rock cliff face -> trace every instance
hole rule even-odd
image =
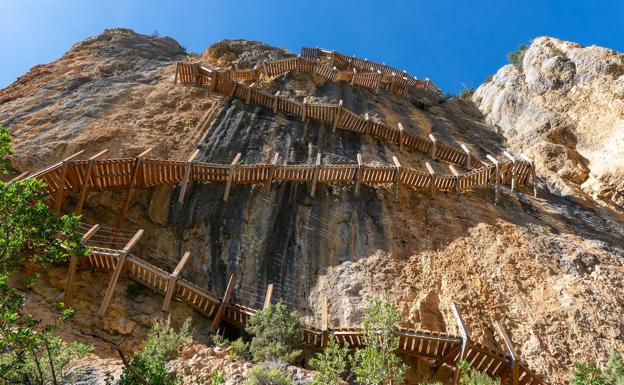
[[[524,151],[536,160],[537,166],[541,173],[548,176],[547,184],[555,191],[588,199],[592,198],[621,212],[624,205],[624,161],[621,156],[624,146],[624,55],[610,49],[594,46],[586,47],[573,43],[547,37],[542,37],[534,40],[524,55],[521,65],[508,65],[501,68],[491,80],[478,88],[473,98],[478,107],[484,113],[487,122],[497,127],[505,137],[512,148]]]
[[[312,323],[319,320],[320,298],[324,293],[330,300],[331,323],[337,327],[358,324],[366,296],[385,294],[400,307],[412,326],[456,332],[449,305],[455,301],[463,311],[473,339],[502,348],[490,320],[502,318],[528,365],[553,383],[565,383],[569,365],[575,360],[604,359],[612,349],[624,350],[621,315],[624,310],[623,228],[615,214],[599,213],[587,189],[616,183],[616,157],[600,163],[599,151],[613,151],[606,137],[616,137],[617,81],[607,79],[608,70],[617,72],[618,64],[593,63],[572,44],[557,43],[566,56],[540,68],[532,91],[516,67],[505,67],[474,96],[485,116],[470,102],[455,99],[444,103],[429,93],[410,91],[408,98],[370,92],[343,82],[329,83],[310,75],[291,73],[262,86],[299,100],[306,96],[335,103],[341,98],[349,109],[392,124],[401,122],[406,130],[424,135],[434,133],[441,143],[465,142],[482,159],[486,154],[499,155],[508,147],[535,158],[543,183],[554,188],[541,190],[539,199],[504,189],[500,203],[494,206],[491,188],[464,194],[424,194],[404,189],[363,187],[357,197],[350,186],[324,186],[311,198],[306,184],[287,183],[271,186],[233,186],[227,203],[222,201],[224,185],[192,185],[182,206],[177,203],[178,187],[136,191],[125,227],[146,229],[136,254],[171,271],[184,250],[193,251],[183,276],[221,295],[229,275],[237,268],[243,273],[237,299],[250,305],[261,302],[267,283],[275,283],[275,296],[300,309]],[[354,133],[336,132],[230,98],[208,96],[207,90],[174,86],[175,61],[185,59],[183,50],[171,39],[142,36],[126,30],[111,30],[78,44],[56,62],[35,68],[0,93],[0,121],[15,134],[17,169],[42,167],[83,147],[92,152],[109,147],[113,156],[134,156],[147,147],[156,146],[153,155],[183,160],[196,148],[200,148],[200,160],[229,163],[239,151],[244,162],[268,161],[276,151],[286,163],[313,163],[319,151],[324,164],[354,162],[359,152],[367,163],[391,163],[393,154],[406,166],[423,168],[426,160],[440,173],[448,173],[446,167],[419,153]],[[291,53],[255,42],[223,40],[202,53],[201,60],[221,67],[250,68],[264,60],[286,57]],[[85,216],[92,223],[112,224],[121,206],[122,193],[90,193]],[[602,94],[593,94],[599,113],[570,95],[591,85],[604,84]],[[552,103],[567,103],[566,125],[553,123],[564,107],[535,101],[549,97]],[[546,60],[533,46],[525,56],[525,64]],[[587,196],[581,204],[565,196],[570,191]],[[124,310],[127,299],[116,298],[111,307]],[[620,204],[616,195],[599,195],[606,202]],[[68,197],[64,210],[73,211],[76,197]],[[114,64],[123,70],[97,70],[97,66]],[[117,317],[135,318],[142,316],[118,311]],[[604,131],[591,124],[591,116],[598,118]],[[601,84],[587,74],[600,73]],[[531,113],[519,107],[524,103],[531,106]],[[108,324],[105,332],[116,333]],[[583,111],[593,114],[580,118]]]

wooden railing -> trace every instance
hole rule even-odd
[[[363,71],[370,71],[370,73],[376,73],[383,76],[391,76],[399,78],[406,83],[409,87],[418,88],[423,88],[433,92],[440,96],[443,92],[428,79],[420,80],[404,71],[382,64],[360,59],[353,56],[346,55],[333,51],[317,48],[307,48],[303,47],[301,51],[300,57],[312,60],[328,61],[342,67],[352,68]]]
[[[367,115],[361,117],[339,104],[315,103],[293,101],[277,94],[273,95],[255,87],[241,84],[236,81],[249,76],[238,77],[242,71],[219,71],[210,69],[199,63],[177,63],[176,80],[188,85],[205,85],[213,92],[236,97],[248,103],[253,102],[273,111],[295,116],[305,120],[309,119],[316,121],[333,130],[337,128],[374,137],[383,140],[399,144],[401,148],[405,147],[410,148],[430,156],[435,160],[469,169],[478,168],[493,164],[477,159],[464,144],[458,148],[439,143],[431,133],[428,138],[406,132],[400,123],[395,129],[383,123],[370,120]],[[517,172],[513,175],[518,178],[518,185],[524,185],[531,174],[532,163],[527,160],[515,160]],[[298,58],[284,60],[299,62],[306,59]],[[510,178],[504,178],[501,183],[511,183]],[[262,66],[255,70],[260,72],[265,70]],[[279,68],[291,68],[290,64]],[[463,184],[469,186],[472,182]]]
[[[532,169],[530,164],[505,160],[461,174],[437,175],[427,162],[427,172],[401,166],[395,157],[395,165],[339,164],[322,164],[319,157],[319,164],[237,164],[240,154],[232,164],[222,164],[203,162],[184,162],[149,158],[97,159],[88,161],[74,160],[59,163],[33,174],[29,178],[38,178],[46,182],[48,192],[53,199],[62,198],[69,192],[79,193],[86,189],[99,191],[135,188],[144,188],[181,183],[185,185],[190,182],[209,183],[225,183],[228,192],[232,184],[261,184],[270,185],[274,182],[301,182],[313,184],[343,184],[392,185],[408,187],[423,191],[461,192],[492,184],[495,188],[504,183],[513,183],[514,187],[528,185]],[[58,194],[58,189],[64,189],[64,194]]]

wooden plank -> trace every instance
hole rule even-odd
[[[89,182],[91,175],[96,159],[105,154],[110,150],[106,149],[94,155],[88,159],[88,162],[83,179],[83,182],[81,188],[79,200],[75,212],[79,216],[82,212],[83,206],[85,201],[89,186]]]
[[[499,161],[492,156],[488,154],[485,156],[494,164],[496,168],[495,193],[495,203],[499,203],[500,193],[500,178]]]
[[[509,356],[511,364],[511,369],[512,385],[519,385],[519,368],[520,360],[518,354],[515,349],[509,336],[501,322],[498,319],[495,324],[497,330],[501,336],[504,342],[505,347]]]
[[[255,83],[253,83],[248,86],[247,91],[245,103],[248,104],[250,103],[251,94],[253,87]]]
[[[341,117],[343,107],[343,103],[342,98],[339,102],[336,113],[334,117],[334,121],[332,125],[332,132],[334,132],[335,133],[337,126]]]
[[[223,315],[229,303],[230,298],[236,284],[237,276],[236,272],[231,275],[231,276],[228,282],[224,295],[223,299],[211,324],[210,329],[211,333],[216,333],[223,317]]]
[[[400,151],[403,151],[403,146],[404,138],[403,140],[404,134],[404,130],[403,126],[399,121],[398,125],[399,133],[399,137]]]
[[[231,185],[236,166],[241,157],[241,153],[237,153],[229,168],[228,173],[226,188],[224,194],[223,200],[225,203],[228,199]]]
[[[132,247],[134,247],[144,233],[144,229],[139,229],[122,250],[120,254],[117,259],[117,263],[115,267],[114,271],[105,293],[104,298],[98,311],[98,316],[103,317],[109,305],[113,295],[117,282],[122,271],[128,254]]]
[[[362,157],[361,153],[357,153],[357,160],[358,166],[356,178],[355,195],[359,194],[360,187],[362,180],[364,170],[364,166],[362,161]]]
[[[170,306],[171,301],[175,292],[175,288],[179,274],[185,265],[188,260],[190,256],[190,251],[186,251],[176,267],[173,273],[171,274],[167,283],[165,298],[163,302],[162,309],[164,311],[168,311]]]
[[[313,179],[310,194],[311,197],[314,197],[317,183],[318,183],[321,165],[321,154],[320,151],[317,155],[314,170]]]
[[[123,223],[123,221],[127,212],[128,211],[133,191],[136,184],[137,179],[139,171],[144,161],[144,156],[151,152],[153,148],[150,147],[137,156],[135,159],[132,172],[128,186],[127,185],[124,201],[115,225],[115,229],[120,229]]]
[[[70,261],[64,292],[64,308],[68,309],[71,305],[71,299],[73,291],[74,285],[75,276],[78,260],[77,256],[73,255],[70,257]],[[99,229],[101,225],[97,224],[91,227],[82,237],[81,242],[83,244],[89,240]]]
[[[273,285],[272,283],[267,286],[267,291],[265,296],[263,305],[263,309],[267,309],[271,304],[272,297],[273,291]]]
[[[184,179],[183,179],[179,195],[178,201],[181,206],[183,204],[184,198],[191,173],[193,162],[198,155],[200,150],[196,149],[187,160]]]
[[[307,107],[307,103],[308,97],[306,97],[308,96],[304,97],[302,105],[302,121],[305,122],[306,120]]]
[[[30,174],[30,172],[26,171],[25,171],[7,182],[7,184],[10,184],[16,182],[25,178],[26,176]]]
[[[273,113],[275,114],[277,113],[278,101],[280,93],[280,91],[277,91],[273,98]]]

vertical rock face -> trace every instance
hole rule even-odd
[[[224,184],[191,184],[183,205],[178,204],[179,186],[136,190],[125,224],[129,229],[144,228],[145,234],[133,252],[171,272],[186,249],[193,254],[181,275],[220,295],[234,269],[243,274],[235,295],[242,304],[259,306],[268,283],[275,283],[274,296],[303,311],[311,321],[318,321],[322,294],[329,297],[331,326],[357,325],[368,295],[388,295],[414,327],[453,332],[455,321],[449,309],[453,301],[461,307],[473,339],[503,349],[489,321],[502,318],[528,365],[555,384],[563,384],[572,361],[605,359],[611,349],[624,349],[621,315],[624,311],[623,231],[620,220],[608,213],[597,212],[593,199],[581,205],[559,193],[594,196],[611,205],[620,205],[618,179],[621,162],[617,149],[621,111],[621,56],[608,50],[541,38],[526,52],[523,67],[507,66],[474,94],[481,113],[472,103],[460,100],[441,101],[432,94],[412,90],[406,99],[381,91],[377,94],[342,82],[331,83],[307,74],[291,73],[258,85],[300,101],[306,96],[316,101],[336,103],[340,100],[351,110],[422,135],[433,133],[440,143],[466,142],[476,156],[499,155],[507,147],[532,155],[549,190],[540,189],[540,200],[504,190],[499,205],[494,205],[491,187],[462,194],[426,194],[392,186],[363,187],[357,196],[351,186],[318,185],[313,199],[308,184],[284,183],[267,186],[233,185],[227,202],[223,202]],[[424,155],[384,141],[300,121],[233,98],[215,96],[200,88],[173,86],[176,61],[186,58],[182,49],[172,39],[145,36],[126,30],[110,30],[77,45],[55,62],[37,67],[0,93],[0,121],[15,135],[15,167],[32,169],[45,166],[84,147],[89,155],[108,147],[112,157],[133,157],[149,146],[156,147],[150,156],[182,160],[199,147],[199,161],[229,163],[241,152],[241,163],[269,162],[277,152],[282,163],[314,163],[319,152],[323,164],[355,162],[359,152],[367,164],[390,163],[395,154],[403,166],[424,169],[427,160],[439,174],[449,174],[448,167]],[[255,42],[233,40],[215,43],[199,59],[219,67],[251,68],[264,60],[291,56],[287,51]],[[124,199],[121,192],[91,193],[87,200],[86,221],[113,225]],[[96,70],[97,65],[109,63],[122,71]],[[76,198],[69,195],[64,210],[73,211]]]
[[[536,160],[539,172],[550,177],[548,183],[555,191],[578,196],[584,199],[591,197],[620,211],[624,208],[624,85],[624,57],[621,53],[605,48],[594,46],[586,47],[573,43],[547,37],[542,37],[534,40],[524,55],[521,65],[507,65],[500,69],[492,79],[479,87],[473,96],[473,100],[486,117],[487,122],[498,127],[512,148],[524,151]]]

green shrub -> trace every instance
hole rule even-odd
[[[232,342],[230,346],[231,347],[230,358],[231,360],[235,360],[239,358],[249,358],[249,343],[244,341],[242,338],[238,338],[238,339]]]
[[[610,356],[608,362],[609,375],[612,379],[612,383],[615,385],[624,385],[624,361],[620,353],[614,352]]]
[[[246,385],[292,385],[292,381],[290,379],[283,371],[276,367],[270,368],[262,364],[253,367],[249,372],[245,382]]]
[[[598,367],[595,363],[588,364],[586,363],[577,362],[573,364],[574,369],[574,373],[572,381],[572,385],[611,385],[609,378],[603,373],[602,369]]]
[[[509,52],[507,55],[508,60],[510,64],[513,64],[521,67],[525,53],[528,48],[529,47],[524,44],[520,44],[517,50],[513,52]]]
[[[402,317],[394,305],[390,304],[386,298],[374,298],[368,297],[369,306],[364,309],[364,317],[362,330],[365,347],[356,351],[353,359],[354,365],[353,371],[355,375],[357,383],[363,385],[376,385],[388,383],[401,383],[407,367],[395,353],[399,345],[399,340],[393,332],[396,324],[402,321]]]
[[[217,331],[211,338],[213,344],[218,347],[222,348],[226,348],[230,346],[231,342],[226,338],[224,336],[221,330],[217,330]]]
[[[493,378],[488,375],[470,367],[470,364],[465,361],[460,361],[459,365],[460,371],[461,369],[460,385],[501,385],[501,381],[497,378]]]
[[[462,90],[459,96],[460,99],[471,101],[472,99],[473,93],[474,95],[475,89],[472,87],[466,87],[466,88]]]
[[[263,74],[259,77],[258,81],[261,87],[266,88],[270,88],[274,83],[275,77],[273,76],[268,76]]]
[[[137,379],[135,373],[142,377],[151,385],[178,385],[180,378],[170,375],[166,367],[166,362],[177,357],[177,347],[183,342],[187,340],[191,337],[190,326],[190,317],[185,321],[179,331],[175,331],[171,326],[170,319],[163,320],[157,320],[152,327],[142,350],[136,353],[129,363],[129,366],[124,367],[119,383],[119,385],[141,385],[141,381]]]
[[[220,385],[225,383],[225,378],[223,372],[216,370],[211,376],[211,380],[210,385]]]
[[[260,362],[268,360],[281,360],[292,363],[300,356],[301,352],[300,348],[302,339],[302,325],[300,317],[297,312],[288,310],[286,306],[280,301],[277,305],[269,305],[267,308],[257,312],[251,317],[247,326],[246,331],[253,336],[250,346],[250,351],[255,362]]]
[[[318,353],[315,357],[311,359],[309,363],[312,368],[318,372],[314,377],[312,383],[309,385],[334,385],[339,384],[347,369],[347,359],[349,352],[347,347],[341,347],[335,340],[334,336],[330,335],[327,346],[322,353]]]
[[[493,75],[489,75],[485,78],[484,83],[486,83],[491,82],[493,79]]]

